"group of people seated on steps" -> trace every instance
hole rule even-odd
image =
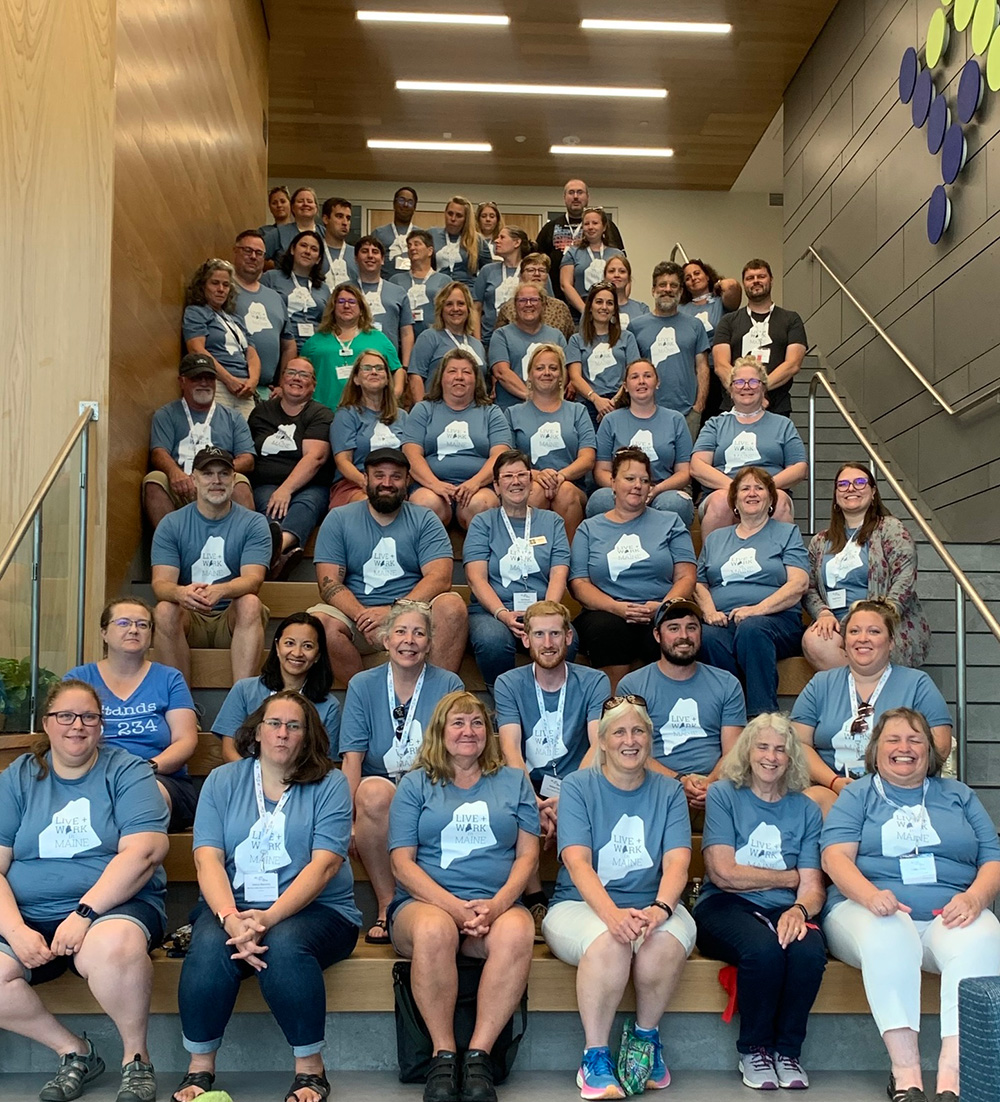
[[[392,222],[347,249],[350,204],[323,204],[323,232],[301,225],[318,213],[308,188],[291,196],[295,217],[238,237],[235,268],[210,260],[189,289],[179,399],[155,413],[143,506],[153,525],[151,605],[132,595],[111,602],[101,616],[102,658],[69,671],[42,707],[40,744],[0,774],[0,1025],[49,1047],[60,1060],[41,1102],[70,1102],[105,1069],[93,1045],[47,1011],[32,988],[70,969],[82,976],[121,1034],[125,1056],[118,1102],[152,1102],[157,1089],[146,1037],[153,973],[149,952],[164,937],[167,833],[191,829],[200,894],[177,994],[188,1069],[172,1099],[190,1102],[214,1086],[216,1057],[242,981],[253,976],[293,1052],[292,1102],[321,1102],[331,1091],[323,1063],[327,967],[351,955],[362,930],[350,859],[363,863],[377,906],[363,939],[412,959],[412,990],[433,1048],[425,1102],[493,1102],[492,1048],[524,992],[536,940],[575,969],[585,1048],[576,1081],[584,1098],[619,1098],[670,1083],[659,1025],[692,948],[735,967],[742,1082],[757,1089],[808,1087],[801,1050],[829,952],[859,969],[890,1060],[892,1102],[925,1100],[918,1045],[921,968],[942,973],[936,1100],[958,1099],[957,984],[965,976],[1000,973],[1000,926],[989,908],[1000,886],[998,833],[971,788],[940,775],[951,746],[951,720],[941,692],[920,668],[931,634],[916,595],[916,551],[906,528],[886,511],[870,468],[847,461],[835,473],[830,524],[806,545],[793,521],[791,492],[808,472],[787,396],[806,347],[800,321],[771,302],[769,266],[751,260],[739,285],[698,262],[653,270],[653,311],[638,309],[618,229],[569,182],[566,219],[548,224],[516,273],[516,226],[475,237],[466,200],[449,202],[443,232],[415,230],[413,188],[398,189]],[[212,724],[224,757],[198,793],[186,767],[198,746],[198,715],[191,693],[191,648],[229,648],[233,686]],[[294,570],[315,527],[316,603],[281,620],[260,666],[269,616],[260,587]],[[454,1031],[458,954],[484,960],[473,1039],[460,1053]],[[803,652],[817,670],[786,717],[778,712],[778,661]],[[630,979],[637,1005],[612,1056],[612,1020]],[[561,864],[551,900],[539,879],[539,846],[555,847]],[[459,676],[468,640],[490,697],[468,691]],[[454,590],[452,529],[465,529],[462,556],[470,601]],[[688,868],[699,833],[706,879],[692,910]],[[548,250],[559,252],[561,302],[545,282]],[[571,336],[541,319],[569,313]],[[708,408],[711,378],[719,379],[719,410]]]

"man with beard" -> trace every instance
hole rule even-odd
[[[741,356],[752,356],[760,361],[768,375],[768,410],[790,417],[792,410],[790,395],[792,381],[801,368],[808,344],[803,322],[798,314],[774,304],[771,297],[773,278],[769,263],[762,259],[752,259],[743,267],[742,280],[747,299],[747,308],[724,315],[716,327],[712,344],[714,367],[724,391],[728,392],[733,363]]]
[[[580,235],[584,210],[590,205],[589,190],[584,180],[574,179],[567,182],[564,188],[564,203],[567,213],[545,223],[540,229],[537,241],[537,250],[548,257],[551,271],[558,274],[565,252]],[[624,245],[619,228],[608,218],[608,245],[624,251]],[[556,295],[562,300],[562,295],[556,277]]]
[[[654,267],[652,278],[653,311],[634,320],[629,327],[638,344],[641,355],[655,366],[659,379],[656,399],[658,405],[677,410],[685,417],[693,441],[697,437],[702,413],[708,396],[709,372],[707,354],[710,346],[704,328],[699,322],[678,312],[683,277],[681,266],[665,260]]]
[[[524,613],[524,631],[532,663],[500,674],[494,686],[498,732],[506,765],[526,771],[536,794],[546,846],[555,842],[559,792],[563,778],[577,769],[596,740],[602,705],[610,694],[610,683],[603,671],[565,661],[572,638],[569,611],[555,601],[540,601],[529,606]],[[536,941],[541,941],[541,923],[548,908],[537,869],[528,881],[524,899],[535,920]]]
[[[307,610],[323,622],[333,671],[345,682],[363,668],[362,657],[383,649],[379,629],[394,601],[405,599],[431,603],[434,640],[430,660],[434,665],[457,672],[464,653],[468,632],[466,606],[460,595],[450,592],[453,564],[452,545],[443,525],[430,510],[407,502],[409,463],[401,450],[377,447],[368,455],[365,467],[367,499],[331,509],[321,525],[314,552],[318,585],[323,602]]]
[[[626,675],[617,686],[619,695],[633,694],[644,698],[653,724],[653,745],[649,768],[677,778],[682,783],[691,811],[703,811],[708,785],[717,779],[722,759],[735,743],[746,722],[745,700],[739,681],[731,674],[696,661],[701,644],[703,616],[695,600],[676,599],[662,603],[654,618],[653,633],[662,651],[660,660]]]
[[[258,394],[263,398],[269,397],[269,387],[275,385],[280,361],[296,355],[297,346],[288,319],[286,300],[277,291],[260,283],[265,259],[265,242],[259,231],[246,230],[237,235],[232,254],[237,288],[236,315],[244,321],[250,343],[257,351],[261,366]]]

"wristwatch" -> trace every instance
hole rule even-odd
[[[92,907],[80,901],[75,909],[74,914],[88,920],[93,921],[100,917]]]
[[[656,907],[666,912],[668,920],[670,919],[674,913],[672,908],[666,903],[658,899],[653,901],[652,906]]]
[[[151,767],[154,774],[158,774],[159,768],[158,764],[155,759],[151,758],[152,759],[147,759],[148,763]]]

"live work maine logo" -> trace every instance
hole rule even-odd
[[[928,23],[923,54],[911,46],[903,53],[899,73],[899,97],[902,103],[911,105],[912,123],[917,130],[927,125],[927,142],[929,153],[940,158],[943,183],[935,187],[928,204],[927,235],[932,244],[938,243],[950,225],[952,206],[948,188],[955,184],[967,161],[968,145],[964,127],[972,121],[981,105],[986,85],[994,92],[1000,91],[1000,8],[996,0],[941,0],[941,6],[934,10]],[[945,81],[945,67],[941,64],[948,52],[952,31],[964,32],[970,27],[973,56],[961,69],[953,106],[944,92],[936,89],[934,80]]]

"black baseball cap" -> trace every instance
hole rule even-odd
[[[201,449],[195,456],[193,460],[193,470],[203,470],[210,462],[220,462],[235,470],[234,458],[231,452],[214,446],[210,446]]]
[[[210,356],[200,353],[187,353],[181,361],[179,368],[179,375],[186,377],[196,377],[200,375],[209,374],[218,379],[218,373],[213,360]]]
[[[380,447],[370,452],[365,462],[366,469],[381,463],[392,463],[409,471],[410,467],[409,461],[401,450],[388,447]]]
[[[686,615],[691,615],[697,618],[700,622],[704,622],[704,617],[700,607],[693,599],[681,598],[676,598],[671,600],[665,600],[658,609],[654,617],[653,626],[654,632],[665,620],[681,618]]]

